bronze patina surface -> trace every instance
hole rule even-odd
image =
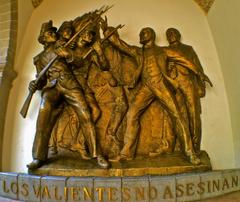
[[[134,176],[157,175],[169,175],[182,173],[210,171],[212,169],[209,157],[205,151],[201,151],[200,155],[199,155],[202,163],[195,166],[188,162],[188,161],[184,155],[178,152],[169,155],[167,154],[156,157],[150,157],[144,156],[138,157],[130,161],[120,162],[113,162],[110,169],[104,169],[100,168],[94,160],[84,160],[80,158],[78,154],[67,151],[62,150],[61,155],[55,156],[50,157],[44,166],[38,169],[28,172],[31,174],[43,175],[58,176],[92,176],[115,177]]]
[[[204,171],[212,169],[207,153],[201,151],[202,126],[201,121],[201,99],[206,95],[206,84],[213,85],[205,73],[194,48],[181,42],[181,32],[175,28],[169,28],[165,33],[170,46],[162,47],[156,44],[157,33],[150,27],[143,27],[138,35],[140,44],[139,46],[128,44],[118,32],[123,26],[112,27],[108,25],[107,18],[101,16],[112,7],[104,6],[99,9],[85,14],[72,20],[63,22],[59,28],[54,27],[51,20],[42,24],[37,42],[43,45],[43,49],[34,59],[34,63],[37,73],[36,79],[29,83],[29,94],[21,111],[22,116],[26,117],[31,98],[36,90],[41,90],[41,102],[36,125],[36,131],[32,150],[33,160],[28,166],[29,173],[54,175],[103,176],[123,176],[162,175],[195,171]]]

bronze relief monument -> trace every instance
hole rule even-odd
[[[33,161],[28,164],[29,173],[40,174],[76,176],[121,176],[162,175],[195,171],[204,171],[211,170],[210,160],[206,152],[201,150],[201,99],[206,95],[206,84],[213,85],[205,73],[197,55],[192,47],[181,42],[181,32],[175,28],[167,28],[166,35],[169,45],[165,47],[158,46],[155,42],[157,35],[154,29],[150,27],[144,27],[135,36],[139,38],[140,46],[130,45],[121,37],[120,30],[123,26],[112,27],[108,23],[105,14],[111,7],[105,6],[99,9],[85,14],[70,21],[66,21],[57,29],[51,20],[42,24],[37,42],[43,45],[43,49],[34,59],[34,64],[36,68],[36,79],[29,83],[29,94],[21,111],[22,116],[26,117],[31,98],[36,90],[41,90],[41,99],[36,126],[36,131],[32,150]]]

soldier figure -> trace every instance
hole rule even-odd
[[[78,68],[74,68],[70,67],[74,70],[74,74],[78,82],[82,88],[84,92],[86,101],[90,108],[90,110],[93,122],[96,123],[96,122],[100,116],[101,112],[95,99],[94,94],[87,84],[87,78],[88,72],[85,72],[81,74],[79,74],[77,69],[80,69]],[[56,43],[56,46],[62,47],[73,36],[74,32],[73,21],[65,21],[60,27],[57,32],[59,38]],[[70,150],[76,151],[80,154],[83,159],[89,159],[86,149],[85,142],[86,141],[83,134],[81,129],[80,131],[78,127],[77,128],[78,134],[72,134],[71,133],[72,137],[77,137],[77,139],[73,138],[72,144]],[[54,137],[52,139],[51,143],[51,148],[53,152],[53,153],[57,153],[57,138],[62,139],[61,137],[57,137],[64,135],[61,131],[59,132],[55,131]],[[77,118],[76,114],[72,108],[68,106],[65,106],[68,108],[64,108],[63,114],[64,112],[66,116],[72,116]],[[76,40],[73,40],[68,47],[72,50],[76,48]],[[70,122],[68,123],[70,128],[75,127],[76,127],[76,125],[74,126],[73,127],[74,123]],[[62,125],[62,121],[66,122],[66,120],[64,120],[60,119],[60,125]],[[77,126],[81,124],[80,122]],[[59,133],[61,134],[56,134]]]
[[[52,130],[57,117],[56,113],[53,111],[63,102],[65,102],[73,108],[77,115],[82,127],[83,132],[87,140],[88,147],[92,158],[96,158],[99,166],[105,168],[109,167],[108,162],[97,152],[96,143],[96,133],[95,129],[82,87],[79,84],[70,70],[65,60],[61,58],[54,62],[41,82],[38,86],[34,80],[30,82],[29,90],[33,92],[38,89],[42,89],[41,103],[37,121],[35,137],[33,147],[33,161],[28,166],[29,169],[36,169],[43,165],[48,156],[48,145]],[[36,66],[38,73],[47,65],[52,58],[56,56],[55,51],[57,38],[56,35],[56,28],[52,26],[52,20],[42,25],[39,37],[39,42],[44,45],[44,50],[35,58],[34,63]]]
[[[56,51],[59,56],[67,58],[65,59],[71,67],[76,78],[78,82],[82,87],[84,92],[87,103],[90,107],[91,112],[93,121],[96,122],[98,118],[100,113],[95,113],[99,111],[98,105],[93,93],[93,92],[88,85],[88,74],[90,69],[93,68],[97,69],[100,71],[104,71],[109,70],[109,64],[102,49],[100,42],[99,31],[99,27],[95,24],[91,24],[81,33],[76,41],[76,47],[74,50],[67,48],[59,47]],[[81,21],[73,23],[74,29],[75,27],[76,33],[79,26],[82,22]],[[99,146],[97,147],[100,151],[100,145],[98,140],[97,145]],[[90,49],[95,50],[89,53]],[[78,143],[75,145],[78,146]]]

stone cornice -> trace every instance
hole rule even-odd
[[[206,14],[208,13],[215,0],[194,0],[202,9]]]
[[[34,7],[35,8],[39,6],[43,1],[44,0],[31,0]]]
[[[215,0],[194,0],[202,9],[206,14],[207,14]],[[31,0],[33,5],[35,8],[39,6],[43,1],[44,0]]]

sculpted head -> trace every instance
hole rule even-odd
[[[150,42],[155,42],[156,35],[155,31],[151,28],[149,27],[145,27],[147,28],[144,28],[141,30],[139,35],[140,39],[140,43],[144,45],[145,45]]]
[[[87,27],[80,35],[78,39],[77,44],[80,47],[90,45],[94,42],[97,34],[97,30],[96,26],[92,25],[92,26]]]
[[[43,23],[41,29],[38,39],[39,43],[43,44],[44,45],[49,43],[53,43],[56,42],[57,38],[57,37],[56,33],[57,29],[56,27],[53,27],[51,19],[49,22]]]
[[[73,31],[72,22],[70,21],[67,21],[63,22],[63,23],[58,30],[58,33],[59,37],[64,39],[68,40],[72,37],[73,33]]]
[[[180,32],[176,29],[174,28],[169,28],[168,30],[167,28],[166,35],[167,39],[170,45],[171,44],[172,44],[176,42],[180,42],[181,36]]]

